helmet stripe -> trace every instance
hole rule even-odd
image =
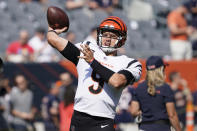
[[[120,23],[121,23],[124,28],[124,32],[126,30],[126,26],[124,22],[118,17],[114,16],[110,16],[109,18],[113,18],[118,20],[119,22]]]
[[[108,19],[105,20],[101,23],[105,23],[103,22],[110,20],[108,21],[113,21],[119,25],[121,29],[122,32],[122,25],[121,27],[120,23],[113,19],[108,18]]]

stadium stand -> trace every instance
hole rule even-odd
[[[173,0],[168,1],[166,0],[157,0],[159,1],[151,0],[143,0],[147,3],[152,6],[154,15],[152,20],[144,21],[146,20],[141,21],[133,19],[129,19],[128,14],[130,14],[129,7],[134,0],[130,0],[121,1],[122,9],[117,9],[115,8],[113,12],[109,14],[102,10],[88,10],[86,6],[82,8],[69,11],[65,9],[64,5],[62,0],[49,0],[45,3],[41,3],[36,1],[25,3],[19,2],[16,0],[0,0],[0,18],[1,16],[0,27],[1,31],[5,34],[0,40],[1,48],[0,54],[4,55],[3,54],[7,46],[7,44],[17,38],[17,32],[21,29],[25,29],[29,31],[31,37],[35,31],[36,28],[40,26],[47,28],[46,11],[47,7],[52,5],[57,6],[63,9],[68,13],[71,23],[70,29],[76,34],[76,42],[79,42],[79,40],[83,39],[87,36],[93,26],[98,25],[100,20],[110,15],[115,15],[123,19],[127,25],[129,31],[128,36],[128,40],[126,44],[129,44],[129,48],[125,48],[128,55],[133,57],[134,56],[138,58],[146,58],[151,55],[152,51],[149,50],[153,50],[154,54],[170,56],[169,47],[169,33],[166,26],[166,17],[170,10],[180,5],[181,1]],[[138,28],[133,31],[130,25],[134,21],[138,24]],[[142,54],[137,51],[132,51],[136,49],[146,50],[146,53]],[[161,54],[157,54],[161,52]]]

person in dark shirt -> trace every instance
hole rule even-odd
[[[181,131],[181,127],[180,126],[178,117],[175,109],[173,92],[172,91],[170,87],[166,82],[165,84],[165,70],[166,64],[164,64],[163,60],[158,56],[152,56],[147,59],[146,64],[147,73],[146,75],[146,79],[144,82],[140,83],[136,89],[133,93],[133,97],[131,107],[130,109],[133,116],[140,116],[141,114],[142,120],[139,124],[139,128],[140,130],[151,131],[170,131],[171,125],[173,126],[176,131]]]
[[[189,88],[186,80],[181,76],[180,72],[174,71],[173,71],[169,73],[170,86],[174,94],[175,103],[175,107],[177,112],[177,114],[181,123],[182,127],[185,128],[186,124],[186,111],[187,103],[191,101],[192,101],[192,95]]]
[[[6,90],[4,86],[3,86],[1,81],[3,81],[1,77],[3,70],[3,62],[1,58],[0,59],[0,131],[8,131],[8,129],[9,131],[7,122],[3,116],[4,111],[6,110],[5,103],[5,99],[4,99],[6,94]]]
[[[57,131],[59,128],[59,101],[60,103],[58,96],[59,91],[59,87],[57,87],[53,85],[52,86],[50,90],[50,93],[42,99],[42,103],[41,107],[43,120],[45,125],[45,130],[48,131]]]

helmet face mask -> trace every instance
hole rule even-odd
[[[97,43],[101,48],[104,52],[109,53],[113,52],[117,50],[117,48],[119,48],[124,45],[127,37],[127,30],[126,26],[123,21],[119,18],[114,16],[111,16],[103,20],[97,30]],[[117,36],[118,37],[113,39],[116,39],[115,44],[112,48],[110,45],[108,46],[103,45],[102,40],[104,36],[103,35],[104,32],[111,32],[117,35]],[[110,37],[112,40],[113,38],[114,37]]]

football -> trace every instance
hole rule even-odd
[[[63,31],[65,32],[68,30],[69,26],[69,19],[67,14],[63,10],[59,8],[54,6],[50,6],[47,11],[47,20],[50,27],[54,29],[62,29],[64,27],[68,27],[67,30]]]

